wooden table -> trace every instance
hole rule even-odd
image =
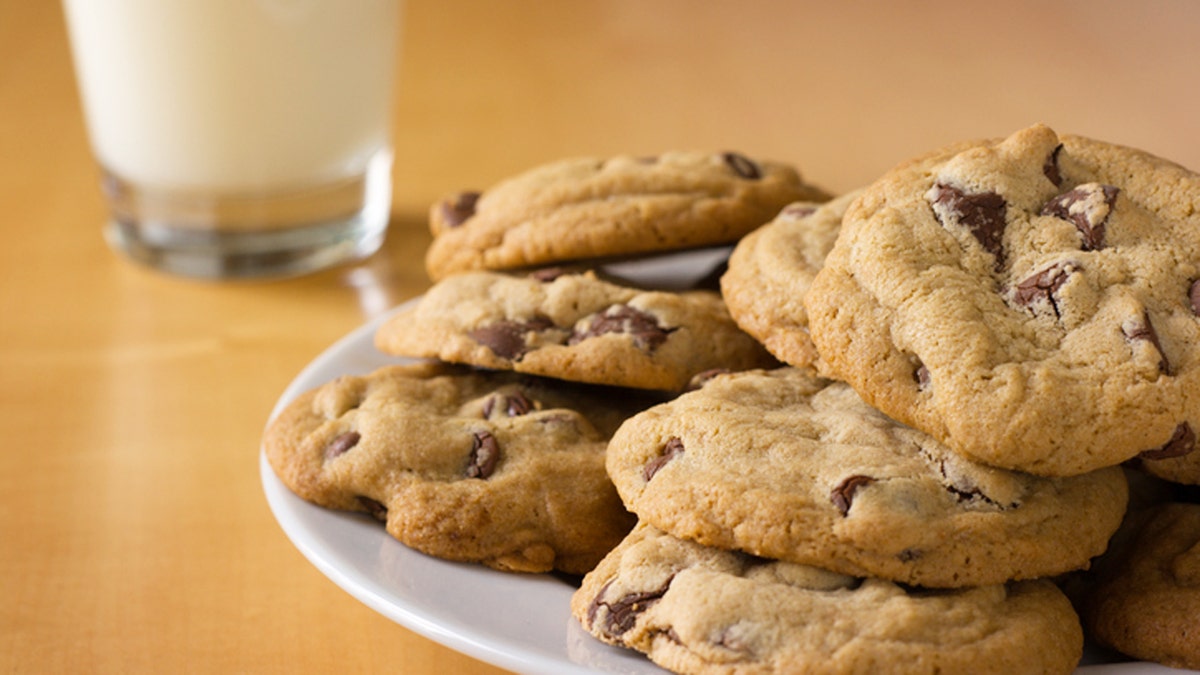
[[[324,578],[289,543],[268,510],[258,478],[259,439],[270,409],[291,378],[336,338],[428,286],[422,266],[426,206],[445,191],[488,185],[514,172],[563,156],[687,148],[732,149],[794,162],[813,180],[832,190],[853,189],[909,155],[961,138],[1001,135],[1034,122],[1138,146],[1200,169],[1200,40],[1194,39],[1200,4],[1184,0],[992,3],[987,7],[937,0],[915,3],[694,2],[689,0],[514,1],[413,0],[407,7],[394,117],[397,159],[392,231],[383,251],[367,261],[299,279],[260,283],[205,283],[172,278],[134,266],[110,252],[99,235],[104,213],[84,133],[59,6],[50,0],[0,0],[0,440],[0,672],[321,672],[484,673],[496,670],[421,638],[370,610]]]

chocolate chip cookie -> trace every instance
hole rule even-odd
[[[839,238],[805,297],[811,334],[829,374],[850,383],[872,405],[981,462],[1044,475],[1073,475],[1120,463],[1145,452],[1157,457],[1191,454],[1200,422],[1200,229],[1200,175],[1138,150],[1075,136],[1061,136],[1039,124],[1002,140],[962,143],[900,165],[870,186],[846,213]]]
[[[657,390],[681,390],[695,374],[716,368],[742,370],[776,363],[761,345],[735,325],[718,293],[711,291],[671,292],[642,290],[606,281],[589,272],[541,271],[525,276],[494,272],[459,273],[438,283],[411,309],[394,317],[377,331],[376,346],[385,353],[413,357],[426,357],[494,369],[503,369],[575,381]]]
[[[1068,600],[1050,581],[1038,580],[955,590],[928,591],[877,579],[840,575],[822,569],[706,547],[669,536],[642,522],[628,537],[588,575],[572,599],[572,615],[601,641],[646,653],[652,661],[677,673],[694,673],[1071,673],[1081,658],[1083,639],[1078,619]]]
[[[619,428],[609,445],[607,469],[626,506],[642,519],[674,535],[710,546],[742,550],[759,556],[821,566],[845,574],[877,577],[929,587],[963,587],[1053,575],[1088,566],[1119,526],[1127,500],[1127,484],[1119,466],[1069,478],[1047,478],[988,467],[963,458],[929,436],[895,422],[864,403],[847,384],[818,379],[796,368],[717,375],[697,390],[634,415]]]
[[[1180,668],[1200,669],[1200,550],[1200,504],[1172,503],[1154,509],[1139,520],[1140,529],[1131,542],[1101,563],[1101,581],[1089,593],[1089,599],[1082,611],[1090,633],[1099,642],[1131,656]]]
[[[752,159],[739,153],[669,152],[656,157],[573,158],[547,164],[510,178],[483,192],[467,191],[448,196],[431,207],[430,225],[434,240],[427,252],[425,267],[435,281],[457,272],[484,269],[509,269],[557,264],[566,261],[637,255],[732,242],[771,219],[784,205],[797,200],[823,201],[826,193],[804,182],[796,169],[786,164]]]
[[[498,569],[523,572],[587,572],[633,525],[604,471],[605,445],[619,422],[648,402],[636,395],[505,373],[489,373],[441,364],[426,363],[382,368],[366,376],[345,376],[306,393],[285,408],[267,429],[263,447],[276,474],[297,496],[324,507],[368,513],[384,522],[389,533],[408,546],[440,558],[481,563]]]
[[[845,211],[860,191],[854,191],[826,203],[796,202],[784,208],[774,220],[743,238],[730,256],[727,272],[720,278],[721,290],[731,315],[741,328],[764,344],[771,353],[785,363],[795,366],[807,366],[816,363],[817,353],[810,337],[803,298],[837,238]]]

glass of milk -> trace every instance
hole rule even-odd
[[[297,275],[370,255],[381,245],[390,215],[391,183],[390,108],[399,35],[400,0],[63,0],[89,137],[102,174],[101,185],[112,215],[104,231],[111,246],[138,261],[175,274],[217,279]]]

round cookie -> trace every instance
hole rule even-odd
[[[989,467],[966,460],[927,435],[899,424],[867,405],[844,383],[816,379],[795,368],[717,375],[697,390],[632,416],[614,434],[608,450],[607,470],[627,507],[645,521],[676,536],[712,546],[741,550],[764,557],[815,565],[846,574],[877,577],[929,587],[961,587],[1048,576],[1086,567],[1119,526],[1127,500],[1127,483],[1119,466],[1069,478],[1045,478]]]
[[[509,269],[557,264],[566,261],[636,255],[733,242],[772,218],[784,205],[797,200],[820,201],[828,197],[821,190],[805,183],[795,168],[782,163],[754,160],[737,153],[669,152],[656,157],[574,158],[542,165],[504,181],[483,192],[462,192],[449,196],[431,207],[430,226],[434,239],[426,254],[426,268],[435,281],[457,272],[482,269]]]
[[[648,389],[681,390],[695,374],[714,369],[744,370],[776,363],[760,344],[736,326],[718,293],[711,291],[666,292],[641,290],[605,281],[592,274],[547,270],[525,277],[496,272],[471,272],[454,275],[434,285],[414,307],[390,319],[376,334],[376,346],[385,353],[414,357],[426,357],[494,369],[504,369],[574,381]]]
[[[742,329],[760,341],[777,359],[794,366],[815,365],[817,353],[810,337],[803,298],[837,238],[844,212],[861,191],[853,191],[826,203],[796,202],[784,208],[774,220],[743,238],[731,254],[726,272],[721,278],[721,291],[732,317]]]
[[[1101,563],[1101,581],[1091,590],[1082,612],[1090,633],[1098,642],[1131,656],[1179,668],[1200,669],[1200,643],[1197,639],[1197,628],[1200,615],[1200,504],[1174,503],[1164,505],[1142,517],[1140,530],[1129,544]]]
[[[1140,151],[1075,136],[1062,136],[1039,124],[999,141],[963,143],[900,165],[869,187],[847,212],[839,238],[805,298],[811,333],[828,374],[848,382],[871,404],[981,462],[1044,475],[1072,475],[1120,463],[1148,450],[1154,456],[1187,454],[1195,448],[1194,430],[1200,427],[1200,249],[1200,175]]]
[[[303,499],[328,508],[366,512],[385,522],[388,533],[412,548],[441,558],[482,563],[498,569],[523,572],[561,571],[580,574],[590,569],[634,524],[605,475],[605,443],[620,421],[649,402],[638,396],[505,373],[488,373],[440,364],[425,363],[382,368],[366,376],[345,376],[305,393],[285,408],[266,430],[264,448],[271,466],[284,484]]]
[[[1020,673],[1071,673],[1081,658],[1083,638],[1078,619],[1068,600],[1050,581],[1037,580],[948,591],[920,590],[881,580],[850,577],[811,567],[706,547],[669,536],[642,522],[588,575],[572,598],[572,615],[601,641],[643,652],[654,662],[677,673]]]

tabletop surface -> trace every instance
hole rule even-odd
[[[557,3],[411,0],[405,10],[393,123],[397,163],[390,235],[381,251],[368,260],[297,279],[248,283],[211,283],[172,278],[133,265],[110,251],[99,234],[104,212],[80,112],[60,8],[55,1],[0,0],[0,435],[0,672],[321,672],[486,673],[499,671],[410,632],[363,605],[322,576],[290,543],[268,510],[259,478],[259,441],[272,406],[294,375],[337,338],[429,286],[423,267],[427,206],[444,193],[487,186],[520,170],[560,157],[689,149],[735,150],[794,163],[813,181],[835,192],[856,188],[911,155],[960,139],[1002,135],[1041,120],[1056,129],[1143,148],[1200,169],[1200,43],[1194,36],[1200,5],[1185,0],[964,3],[946,1],[829,3],[771,1],[585,0]]]

